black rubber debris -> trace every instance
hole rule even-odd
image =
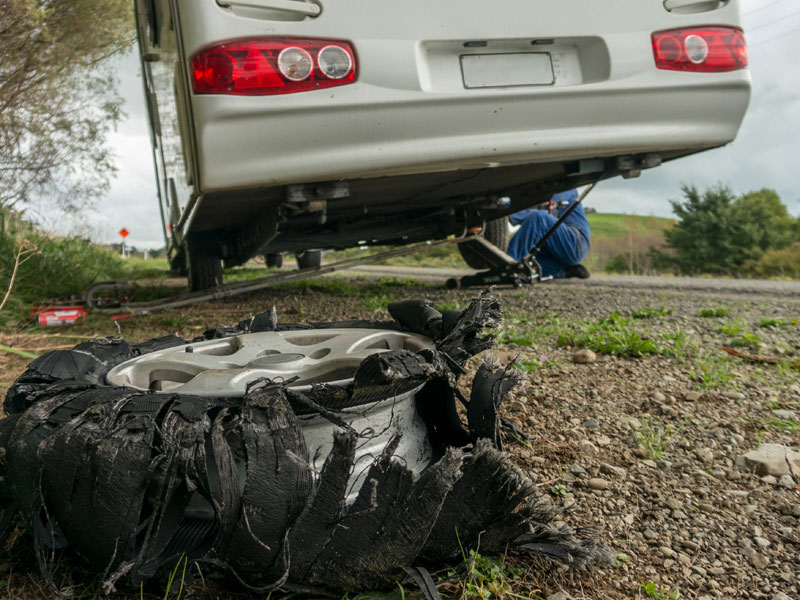
[[[68,547],[99,574],[105,591],[165,580],[181,556],[208,569],[225,568],[247,587],[264,591],[279,587],[334,592],[392,588],[397,580],[415,580],[430,598],[437,594],[428,570],[460,561],[462,549],[479,546],[486,553],[518,549],[580,570],[609,557],[593,530],[577,531],[551,525],[559,512],[524,473],[514,466],[500,449],[499,405],[517,383],[516,370],[483,363],[473,380],[471,398],[460,398],[456,386],[468,359],[495,344],[493,334],[503,319],[499,303],[485,293],[462,312],[448,311],[443,316],[426,300],[408,300],[388,306],[395,323],[355,321],[306,325],[279,324],[274,309],[230,327],[208,330],[200,339],[186,341],[171,335],[135,345],[119,339],[95,340],[37,358],[10,389],[4,403],[8,417],[0,421],[0,501],[6,506],[1,526],[7,530],[17,512],[31,528],[41,569],[49,581],[56,550]],[[403,330],[430,337],[432,350],[388,350],[366,357],[350,382],[294,389],[290,380],[259,380],[241,397],[204,397],[110,386],[104,376],[121,362],[161,349],[255,332],[334,327]],[[393,408],[396,398],[410,394],[426,440],[404,440],[405,430],[386,440],[365,465],[358,462],[357,449],[380,433],[360,425],[360,415],[378,405]],[[303,432],[314,419],[331,426],[327,455],[316,463]],[[404,441],[419,442],[433,450],[415,472],[401,449]],[[466,423],[459,415],[458,402],[465,404]]]

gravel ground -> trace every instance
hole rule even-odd
[[[800,599],[800,494],[796,477],[768,474],[743,456],[766,442],[800,451],[800,370],[793,367],[800,355],[800,298],[783,294],[717,292],[556,282],[519,290],[498,290],[509,320],[500,335],[508,341],[492,354],[504,363],[518,357],[524,380],[504,405],[504,415],[525,430],[532,440],[526,445],[509,443],[507,449],[556,502],[570,509],[563,518],[572,523],[598,526],[617,556],[617,563],[571,580],[565,573],[533,570],[514,585],[521,597],[614,599],[645,598],[745,598],[777,600]],[[376,281],[362,278],[293,286],[169,313],[161,313],[118,322],[123,336],[136,341],[173,332],[191,338],[206,326],[227,323],[276,305],[281,321],[307,322],[348,318],[389,318],[381,306],[405,297],[428,297],[441,307],[464,308],[475,291],[454,292],[411,281]],[[557,339],[588,331],[617,310],[623,320],[642,308],[650,317],[622,322],[627,331],[668,350],[637,359],[600,352],[586,365],[574,362],[577,345],[560,345]],[[0,344],[39,350],[73,341],[30,332],[0,335]],[[0,355],[0,394],[22,370],[28,360],[7,353]],[[99,316],[60,335],[116,335],[115,324]],[[719,347],[734,342],[748,355],[779,359],[781,366],[727,356]],[[726,316],[700,317],[701,310],[729,310]],[[225,597],[204,588],[192,590],[198,596]],[[511,556],[510,562],[527,567],[525,559]]]

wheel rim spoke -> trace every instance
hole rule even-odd
[[[145,389],[213,396],[240,396],[245,394],[249,384],[261,378],[291,380],[290,385],[297,386],[352,379],[360,363],[369,355],[392,350],[407,349],[415,352],[430,346],[431,342],[423,337],[396,331],[342,328],[338,329],[320,329],[244,334],[219,340],[210,340],[164,350],[133,359],[114,368],[108,375],[109,383]]]

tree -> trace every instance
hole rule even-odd
[[[731,273],[740,264],[739,249],[736,238],[739,227],[731,209],[735,196],[728,187],[718,186],[707,190],[701,195],[695,186],[682,185],[685,202],[670,200],[674,212],[679,222],[670,230],[665,232],[666,244],[675,250],[675,254],[673,260],[682,273],[693,274],[702,272],[711,273]]]
[[[797,221],[791,217],[776,192],[767,188],[746,194],[737,198],[730,188],[720,185],[708,189],[701,194],[694,186],[682,185],[684,201],[670,201],[678,221],[672,229],[665,232],[666,244],[673,249],[675,255],[668,259],[684,274],[708,273],[715,274],[734,274],[742,272],[745,263],[751,264],[766,252],[786,247],[797,240]]]
[[[113,129],[121,116],[121,102],[107,58],[130,46],[133,40],[130,0],[0,0],[0,185],[0,207],[23,206],[45,196],[69,209],[84,206],[104,192],[115,169],[106,141],[106,134]]]
[[[786,206],[782,203],[777,193],[773,190],[764,188],[760,190],[747,193],[734,201],[732,208],[735,217],[742,225],[743,238],[739,240],[742,245],[750,249],[753,259],[770,250],[784,248],[792,243],[797,238],[797,220],[791,217]]]

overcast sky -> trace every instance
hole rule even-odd
[[[793,215],[800,215],[800,168],[798,164],[800,131],[800,12],[797,0],[743,0],[743,14],[753,81],[753,93],[750,106],[737,139],[726,147],[679,160],[643,173],[640,178],[633,180],[614,179],[600,184],[586,202],[600,211],[663,216],[672,216],[668,199],[680,199],[681,182],[692,183],[702,189],[720,182],[728,185],[737,193],[768,187],[775,188]],[[118,158],[119,173],[107,195],[81,224],[99,241],[118,241],[117,231],[123,226],[131,232],[126,241],[138,247],[159,247],[164,245],[156,196],[156,190],[138,59],[133,55],[120,60],[121,93],[126,101],[127,117],[110,140]],[[58,229],[65,230],[63,221]]]

